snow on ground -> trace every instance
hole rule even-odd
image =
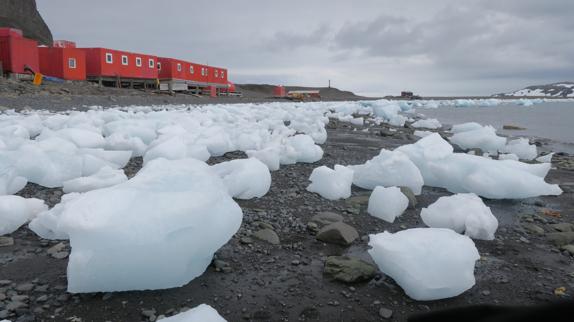
[[[494,240],[494,234],[498,227],[498,221],[491,211],[476,194],[469,193],[467,194],[458,194],[439,198],[436,202],[421,210],[421,217],[423,221],[427,226],[435,228],[448,228],[453,230],[458,233],[463,233],[473,239]]]
[[[456,296],[471,288],[475,283],[474,271],[475,263],[480,257],[478,252],[472,240],[449,229],[435,228],[415,228],[397,232],[393,234],[388,232],[369,235],[369,253],[382,272],[391,277],[400,285],[408,296],[416,300],[423,301],[442,299]]]
[[[187,311],[170,317],[157,320],[157,321],[168,322],[227,322],[224,318],[220,316],[216,310],[210,306],[206,304],[202,304]]]

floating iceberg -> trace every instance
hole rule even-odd
[[[370,196],[368,204],[368,213],[373,216],[384,220],[388,222],[393,223],[396,217],[400,216],[407,208],[409,204],[409,200],[401,191],[399,187],[392,187],[386,188],[378,186],[373,191]]]
[[[271,176],[268,167],[263,163],[257,159],[253,158],[241,159],[224,162],[212,166],[212,170],[220,176],[232,197],[240,199],[244,199],[259,198],[263,196],[269,191],[271,184]]]
[[[205,304],[201,304],[201,305],[182,313],[169,317],[157,320],[163,322],[227,322],[224,318],[220,316],[216,310],[210,306]]]
[[[395,150],[405,153],[418,168],[424,179],[424,185],[444,188],[454,193],[462,193],[471,192],[490,199],[516,199],[533,197],[543,195],[559,195],[563,192],[558,185],[545,183],[544,178],[550,168],[548,164],[528,164],[510,160],[497,160],[461,153],[453,153],[453,147],[437,134],[432,134],[413,144],[401,146]]]
[[[451,229],[458,233],[463,233],[473,239],[494,240],[494,234],[498,227],[498,221],[491,211],[476,194],[470,193],[468,194],[458,194],[446,197],[439,198],[436,202],[421,210],[421,218],[426,225],[433,228],[446,228]]]
[[[472,240],[466,236],[460,235],[449,229],[433,228],[416,228],[400,231],[394,234],[387,232],[369,236],[369,244],[372,248],[368,251],[380,270],[394,279],[403,289],[408,296],[416,300],[422,301],[435,300],[453,297],[459,295],[472,287],[475,283],[474,271],[475,263],[480,257],[478,252]]]
[[[74,194],[49,211],[41,214],[30,223],[30,228],[41,235],[69,236],[72,250],[68,265],[68,291],[73,293],[160,289],[182,286],[203,273],[211,261],[215,251],[228,241],[239,228],[242,218],[242,211],[229,195],[224,183],[206,163],[193,159],[171,161],[157,158],[146,165],[130,180],[112,187],[95,190],[82,194]]]
[[[404,186],[409,188],[417,195],[421,194],[423,183],[423,178],[417,166],[411,161],[407,155],[401,152],[382,149],[378,155],[364,164],[351,166],[350,167],[354,172],[354,176],[353,183],[362,188],[371,190],[378,186],[388,187],[397,186]]]
[[[45,204],[43,200],[32,198],[28,199],[17,196],[8,195],[6,196],[0,196],[0,235],[10,234],[17,230],[18,228],[32,219],[39,213],[48,209],[47,205]]]
[[[335,165],[334,170],[324,166],[319,167],[314,169],[309,179],[312,183],[307,187],[307,191],[317,193],[324,198],[331,200],[335,200],[349,198],[351,195],[351,188],[353,181],[353,169],[339,165]]]

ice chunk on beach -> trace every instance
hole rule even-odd
[[[420,138],[425,137],[432,134],[434,133],[430,131],[423,131],[417,130],[412,133],[416,136]]]
[[[506,144],[506,138],[498,136],[493,126],[486,126],[478,129],[474,129],[465,131],[458,131],[450,138],[450,142],[457,145],[463,149],[479,148],[485,152],[496,153],[503,150]]]
[[[438,134],[432,134],[412,144],[402,146],[394,150],[405,153],[419,169],[424,179],[424,185],[444,188],[454,193],[462,193],[471,192],[490,199],[516,199],[533,197],[543,195],[559,195],[563,192],[557,185],[544,182],[544,177],[550,168],[548,164],[527,164],[511,160],[497,160],[461,153],[453,153],[453,148]]]
[[[43,200],[32,198],[27,199],[19,196],[8,195],[6,196],[0,196],[0,235],[10,234],[17,230],[18,228],[32,219],[39,213],[48,209],[47,205],[45,204]]]
[[[474,271],[475,263],[480,257],[478,251],[470,237],[458,234],[450,229],[434,228],[414,228],[393,233],[386,232],[369,236],[369,244],[372,248],[368,251],[371,256],[382,272],[391,277],[397,282],[409,297],[421,301],[435,300],[453,297],[461,294],[472,287],[475,283]]]
[[[189,310],[170,317],[164,318],[157,320],[163,322],[227,322],[224,318],[220,316],[216,310],[210,306],[205,304],[201,304],[201,305]]]
[[[210,263],[215,251],[228,241],[239,228],[242,218],[242,211],[229,195],[224,183],[208,165],[195,159],[176,160],[156,159],[144,166],[134,178],[112,187],[90,191],[67,198],[56,212],[47,221],[43,213],[29,227],[41,226],[43,232],[50,231],[69,236],[72,251],[68,262],[68,291],[72,293],[160,289],[182,286],[203,273]]]
[[[410,160],[408,156],[398,151],[391,151],[383,149],[378,155],[364,164],[351,166],[350,167],[354,172],[354,176],[353,183],[361,188],[371,190],[378,186],[388,187],[397,186],[404,186],[410,188],[417,196],[421,193],[423,182],[423,178],[417,166]]]
[[[312,183],[307,187],[307,191],[317,193],[324,198],[331,200],[345,199],[351,197],[351,188],[353,180],[353,170],[347,167],[339,165],[335,165],[333,169],[323,166],[314,169],[309,179]]]
[[[466,194],[458,194],[440,198],[428,207],[421,210],[421,218],[426,225],[433,228],[446,228],[451,229],[458,233],[463,233],[473,239],[494,240],[494,235],[498,227],[498,221],[491,211],[476,194],[470,193]]]
[[[280,147],[268,147],[261,150],[249,150],[245,152],[249,158],[256,158],[262,162],[268,167],[270,171],[274,171],[279,170],[280,166]]]
[[[65,128],[57,131],[53,131],[46,129],[38,136],[37,140],[41,141],[48,138],[53,137],[58,137],[69,141],[73,143],[80,148],[101,148],[106,145],[106,141],[102,135],[98,133],[88,130],[77,128]]]
[[[145,164],[150,161],[159,158],[164,158],[170,160],[175,160],[189,158],[194,158],[202,161],[206,161],[210,158],[210,154],[206,146],[202,145],[188,144],[182,136],[176,136],[175,137],[161,138],[151,143],[143,157]]]
[[[109,167],[104,167],[94,174],[90,176],[78,178],[63,182],[63,190],[65,193],[76,192],[85,192],[93,190],[98,189],[109,187],[127,181],[128,179],[123,170],[115,170]]]
[[[519,157],[517,155],[510,153],[506,154],[499,154],[498,156],[498,160],[510,160],[519,161]]]
[[[466,123],[456,124],[452,126],[451,131],[453,133],[457,133],[470,131],[482,129],[484,127],[480,124],[475,122],[468,122]]]
[[[368,207],[368,213],[373,216],[384,220],[388,222],[393,223],[396,217],[400,216],[407,208],[409,204],[409,200],[401,191],[399,187],[392,187],[386,188],[378,186],[374,189],[369,198]]]
[[[536,158],[538,154],[536,145],[530,145],[528,138],[520,138],[509,141],[506,146],[501,149],[501,152],[510,153],[516,155],[519,159],[524,160],[532,160]]]
[[[438,129],[442,127],[442,124],[436,119],[421,119],[410,125],[415,128],[419,128],[434,129]]]
[[[0,155],[0,196],[7,195],[11,195],[16,193],[21,190],[25,187],[27,183],[27,179],[23,177],[18,175],[15,166],[14,168],[8,160],[4,160]]]
[[[537,158],[536,159],[537,162],[546,163],[551,163],[554,153],[550,153],[545,155]]]
[[[258,159],[252,158],[229,161],[220,163],[212,166],[212,168],[222,179],[232,197],[240,199],[244,199],[259,198],[265,195],[269,191],[271,183],[271,176],[268,167]]]
[[[292,150],[292,152],[295,162],[312,163],[319,161],[323,155],[323,150],[317,145],[315,143],[311,137],[307,135],[295,135],[287,139],[287,144]]]

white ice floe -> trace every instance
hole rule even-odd
[[[212,166],[212,169],[220,176],[232,197],[240,199],[245,199],[258,198],[263,196],[269,191],[271,184],[271,176],[268,167],[263,163],[257,159],[253,158],[247,159],[239,159],[220,163]]]
[[[554,153],[550,153],[545,155],[537,158],[536,159],[537,162],[546,163],[551,163],[552,159],[554,155]]]
[[[407,208],[409,204],[409,200],[401,191],[399,187],[392,187],[386,188],[378,186],[374,189],[369,198],[368,207],[368,213],[373,216],[384,220],[388,222],[393,223],[396,217],[400,216]]]
[[[506,138],[498,136],[495,129],[491,126],[486,126],[478,128],[468,126],[466,131],[461,128],[455,128],[455,134],[450,138],[450,142],[457,145],[463,149],[479,148],[485,152],[494,153],[503,150],[506,144],[507,140]]]
[[[452,126],[451,131],[453,133],[458,133],[476,130],[482,129],[484,127],[480,124],[475,122],[468,122],[466,123],[456,124]]]
[[[514,154],[521,160],[532,160],[536,158],[538,154],[536,145],[531,145],[528,139],[524,138],[519,138],[514,140],[510,140],[504,148],[500,150],[501,152]]]
[[[417,166],[410,160],[408,156],[401,152],[382,149],[378,155],[364,164],[351,166],[350,167],[354,172],[354,176],[353,183],[362,188],[371,190],[378,186],[388,187],[397,186],[404,186],[409,188],[417,195],[421,194],[423,183],[423,178]]]
[[[463,233],[473,239],[494,240],[494,235],[498,227],[498,221],[491,211],[476,194],[470,193],[465,194],[458,194],[446,197],[442,197],[428,207],[421,210],[421,218],[426,225],[433,228],[446,228],[451,229],[458,233]]]
[[[58,236],[68,236],[72,250],[68,265],[68,291],[73,293],[160,289],[182,286],[203,273],[211,261],[215,251],[228,241],[239,228],[242,218],[242,211],[229,195],[224,183],[209,165],[195,159],[175,160],[157,159],[150,162],[139,171],[135,177],[126,182],[107,188],[90,191],[82,194],[74,194],[52,209],[39,215],[29,226],[42,237]]]
[[[369,235],[369,244],[372,248],[368,252],[383,273],[393,278],[401,287],[409,297],[421,301],[435,300],[453,297],[459,295],[472,287],[475,283],[474,271],[475,263],[480,257],[478,252],[472,240],[449,229],[433,228],[415,228],[392,233],[386,232],[374,235]]]
[[[206,304],[202,304],[190,310],[175,315],[170,317],[164,318],[157,320],[163,322],[226,322],[226,320],[222,317],[219,314],[215,309],[210,306]]]
[[[123,170],[115,170],[107,166],[102,168],[96,173],[90,176],[78,178],[63,182],[63,190],[65,193],[76,192],[85,192],[93,190],[98,189],[109,187],[127,181],[128,179]]]
[[[45,204],[43,200],[32,198],[27,199],[19,196],[5,195],[7,196],[0,196],[0,235],[10,234],[18,229],[18,228],[32,219],[39,213],[48,209],[47,205]]]
[[[412,127],[417,128],[436,129],[442,128],[442,124],[436,119],[421,119],[411,124]]]
[[[405,153],[418,168],[424,179],[424,185],[444,188],[454,193],[472,192],[483,197],[494,199],[514,199],[525,198],[543,195],[559,195],[563,192],[558,185],[545,183],[544,178],[550,168],[550,164],[528,164],[511,160],[497,160],[461,153],[453,153],[453,147],[437,134],[432,134],[420,140],[414,144],[405,145],[394,150]]]
[[[347,167],[339,165],[335,165],[334,170],[324,166],[319,167],[314,169],[311,174],[309,179],[312,183],[307,187],[307,191],[318,193],[320,195],[324,198],[331,200],[335,200],[349,198],[351,195],[351,188],[353,181],[353,170]]]

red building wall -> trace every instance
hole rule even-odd
[[[38,45],[36,41],[22,37],[18,32],[13,29],[7,28],[0,28],[0,59],[2,62],[3,71],[13,73],[22,74],[26,73],[24,67],[27,65],[35,71],[39,71],[39,66]]]
[[[86,80],[86,60],[84,51],[74,48],[57,48],[39,47],[40,67],[40,72],[45,75],[52,76],[68,80]],[[70,63],[70,59],[75,59],[75,69]]]
[[[105,48],[81,48],[86,54],[86,68],[87,76],[96,77],[115,77],[143,79],[157,79],[158,75],[157,62],[158,60],[156,56],[137,53],[133,53]],[[137,66],[136,61],[141,58],[141,66]],[[111,62],[106,60],[107,55],[111,55]],[[127,61],[124,61],[124,56]]]

